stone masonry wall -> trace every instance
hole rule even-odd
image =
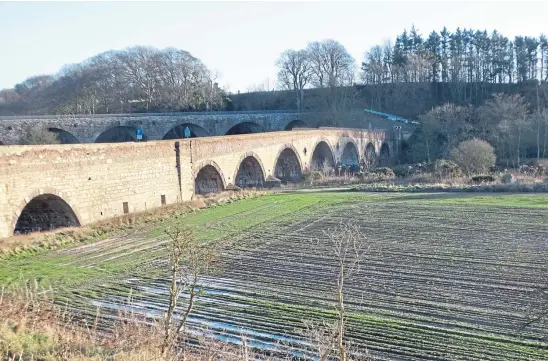
[[[24,206],[36,196],[47,193],[57,195],[68,203],[76,214],[80,223],[85,224],[123,214],[123,203],[128,202],[127,206],[130,212],[144,210],[161,206],[161,195],[165,195],[166,203],[174,203],[181,199],[178,182],[174,146],[174,141],[147,143],[60,145],[52,146],[4,146],[0,150],[0,237],[12,234],[18,217]],[[188,163],[188,150],[181,149],[181,163]],[[187,170],[182,172],[183,177],[182,182],[188,185],[191,171]],[[191,195],[183,193],[182,197],[188,199]]]
[[[327,142],[336,161],[340,160],[344,148],[348,142],[354,143],[358,149],[360,160],[368,143],[374,144],[377,154],[387,135],[381,131],[372,132],[354,129],[321,128],[315,129],[187,139],[178,141],[172,140],[131,143],[90,144],[30,146],[0,146],[0,238],[11,235],[21,211],[35,197],[42,194],[53,194],[63,199],[74,211],[81,225],[124,214],[125,201],[129,212],[141,211],[161,206],[161,199],[164,194],[166,204],[190,200],[194,193],[194,178],[203,166],[212,165],[220,172],[224,187],[234,183],[238,168],[244,158],[252,155],[259,162],[265,179],[274,174],[277,157],[286,148],[292,148],[297,154],[302,170],[309,169],[315,146],[321,141]],[[175,144],[179,143],[180,187]]]

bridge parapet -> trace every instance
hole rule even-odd
[[[113,114],[91,115],[64,115],[0,117],[0,144],[18,144],[21,136],[30,127],[41,126],[57,133],[62,143],[81,143],[130,141],[135,139],[135,134],[138,127],[142,128],[146,139],[151,140],[156,140],[182,138],[182,132],[187,125],[192,132],[192,136],[215,136],[219,135],[277,131],[285,130],[295,127],[307,127],[316,128],[319,124],[336,121],[337,123],[367,128],[369,124],[362,112],[358,111],[348,112],[337,115],[338,119],[332,119],[334,115],[318,112],[308,112],[300,113],[293,111],[247,111],[245,112],[199,112],[177,113]]]

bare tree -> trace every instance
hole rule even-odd
[[[473,112],[471,107],[459,106],[449,103],[435,108],[420,118],[426,138],[428,152],[432,151],[432,146],[439,145],[439,156],[446,157],[453,148],[461,141],[469,137],[472,127],[472,118]],[[443,142],[438,141],[442,138]]]
[[[324,231],[324,236],[330,248],[330,256],[333,260],[336,268],[334,272],[336,288],[336,298],[335,307],[337,314],[337,319],[334,327],[336,331],[331,333],[327,327],[320,333],[324,339],[328,335],[335,336],[334,343],[338,351],[338,357],[340,361],[344,361],[349,360],[349,354],[345,334],[346,322],[345,293],[347,284],[359,270],[361,264],[365,259],[368,249],[365,244],[365,237],[363,236],[359,227],[350,223],[345,223],[341,222],[337,227]],[[320,353],[321,357],[325,355],[326,359],[329,353],[322,348]]]
[[[327,361],[335,349],[338,331],[337,323],[332,323],[324,322],[320,324],[307,320],[303,321],[305,328],[301,332],[307,342],[315,347],[316,356],[319,361]]]
[[[364,83],[373,84],[380,84],[384,82],[387,71],[384,60],[384,48],[379,45],[375,45],[368,51],[364,55],[364,60],[362,63],[362,72],[361,76]]]
[[[164,328],[164,341],[162,345],[162,354],[166,355],[180,335],[185,336],[188,318],[192,311],[197,299],[203,292],[203,279],[212,273],[218,254],[214,245],[206,244],[201,244],[196,241],[193,230],[190,227],[183,224],[176,224],[164,231],[170,239],[168,243],[170,274],[169,303],[165,318]],[[188,301],[178,325],[174,329],[173,324],[174,313],[180,297],[182,293],[188,293]]]
[[[290,49],[283,52],[276,63],[279,69],[278,74],[278,80],[282,86],[286,89],[295,91],[297,110],[302,111],[304,100],[304,89],[310,84],[312,73],[312,66],[308,52],[305,50],[294,50]]]
[[[311,59],[315,85],[321,87],[335,87],[349,84],[348,81],[349,77],[353,77],[355,62],[353,58],[342,44],[332,39],[328,39],[320,42],[313,42],[308,45],[307,50]]]
[[[530,119],[528,109],[528,104],[522,96],[518,94],[511,95],[499,94],[495,94],[492,100],[487,101],[480,109],[480,119],[484,117],[483,121],[487,121],[486,129],[496,123],[499,131],[498,136],[502,139],[506,140],[511,155],[513,148],[517,167],[519,166],[521,159],[522,138],[525,131],[531,127]]]
[[[538,109],[531,115],[532,121],[536,126],[536,132],[535,130],[536,135],[537,155],[537,160],[540,160],[541,152],[544,156],[546,149],[547,132],[548,124],[548,109],[544,108],[540,109],[536,108]],[[543,134],[543,138],[542,151],[541,150],[541,130]]]
[[[330,39],[319,42],[308,43],[307,50],[312,66],[312,84],[321,88],[328,87],[328,92],[325,98],[328,108],[334,113],[341,110],[342,104],[346,99],[347,94],[343,91],[345,87],[353,84],[355,75],[355,61],[342,44],[334,40]]]

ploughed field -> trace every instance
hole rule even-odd
[[[192,317],[193,331],[205,330],[219,339],[237,342],[243,335],[252,346],[305,354],[309,352],[299,333],[305,319],[320,321],[334,317],[335,281],[335,261],[323,231],[347,221],[359,226],[369,250],[360,270],[347,285],[348,335],[353,344],[366,348],[375,359],[406,360],[548,360],[548,324],[536,323],[521,330],[530,310],[538,308],[536,288],[548,282],[546,256],[548,245],[548,195],[438,194],[381,194],[324,192],[270,195],[206,209],[168,220],[126,230],[110,238],[83,245],[5,261],[0,269],[0,284],[19,283],[35,277],[42,285],[56,289],[57,299],[94,318],[100,305],[104,328],[108,326],[108,316],[115,317],[119,309],[160,317],[167,303],[167,272],[165,227],[173,222],[182,220],[197,227],[197,235],[202,240],[223,242],[222,273],[208,280],[204,295],[200,298]]]

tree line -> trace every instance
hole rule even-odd
[[[304,49],[286,49],[276,62],[277,74],[277,91],[261,91],[249,94],[228,94],[217,85],[215,75],[199,60],[186,51],[170,48],[161,50],[139,46],[117,51],[107,51],[78,64],[66,66],[58,74],[33,76],[11,89],[0,90],[0,115],[51,113],[55,114],[225,110],[265,110],[296,109],[300,111],[321,111],[334,113],[351,109],[369,108],[414,119],[436,106],[449,102],[457,104],[480,106],[495,93],[522,94],[533,107],[548,106],[548,41],[546,36],[517,36],[512,40],[496,31],[464,29],[433,31],[425,38],[413,25],[410,31],[404,30],[392,44],[389,40],[366,51],[360,67],[341,42],[331,39],[310,42]]]
[[[12,89],[0,90],[0,114],[6,115],[21,114],[82,114],[175,111],[200,111],[221,109],[225,107],[225,95],[216,82],[216,74],[209,70],[202,62],[187,51],[171,48],[161,50],[150,47],[137,46],[121,50],[104,52],[88,59],[81,63],[65,66],[58,74],[33,76],[18,84]]]
[[[366,53],[361,66],[363,82],[368,84],[410,82],[493,83],[505,83],[524,82],[533,80],[548,81],[548,39],[543,33],[538,38],[527,36],[516,36],[513,41],[494,30],[490,34],[485,30],[462,29],[458,28],[452,33],[444,27],[440,32],[432,31],[425,39],[413,26],[408,33],[405,29],[402,34],[397,36],[394,44],[387,42],[383,45],[375,45]]]
[[[239,95],[232,98],[236,109],[246,109],[252,107],[262,107],[266,109],[288,106],[302,110],[334,110],[350,106],[368,108],[414,118],[436,106],[446,103],[481,105],[495,93],[522,93],[533,106],[537,107],[535,87],[541,83],[540,103],[548,104],[548,97],[545,85],[548,80],[548,40],[544,34],[538,37],[518,36],[511,40],[495,30],[489,33],[485,30],[457,29],[452,33],[445,27],[440,32],[432,31],[425,39],[413,25],[410,31],[405,30],[396,37],[395,43],[387,41],[382,45],[376,45],[367,51],[359,69],[345,47],[334,40],[311,42],[306,48],[297,50],[290,49],[283,52],[277,62],[279,89],[287,92],[280,92],[275,95],[265,92],[255,95]]]
[[[409,32],[405,31],[396,37],[395,43],[386,42],[382,45],[375,45],[365,53],[361,68],[362,83],[373,86],[376,91],[374,107],[398,108],[397,101],[391,98],[401,95],[400,89],[414,89],[427,94],[437,103],[450,101],[455,103],[480,105],[495,92],[520,92],[529,86],[548,82],[548,39],[543,33],[539,37],[525,36],[517,36],[512,40],[495,30],[489,33],[485,30],[462,29],[458,28],[452,33],[444,27],[440,32],[432,31],[425,39],[413,26]]]

